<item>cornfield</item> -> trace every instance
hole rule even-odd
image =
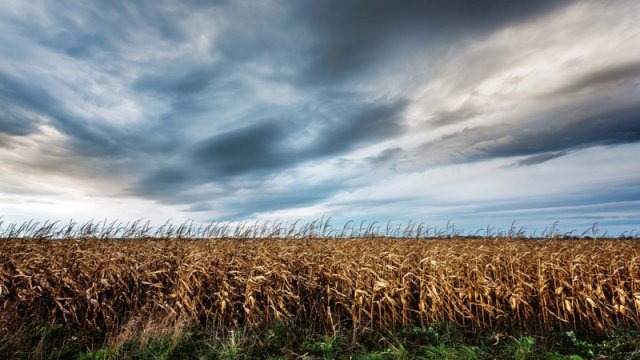
[[[615,327],[638,328],[640,324],[640,243],[634,240],[546,240],[453,238],[449,239],[406,239],[372,238],[368,239],[252,239],[184,240],[172,239],[0,240],[0,328],[0,339],[20,326],[39,322],[81,332],[113,333],[151,319],[162,319],[166,323],[184,323],[213,332],[223,332],[237,328],[261,328],[279,321],[287,321],[319,331],[351,331],[355,335],[362,330],[448,322],[469,331],[493,329],[518,329],[532,333],[569,329],[600,332]]]

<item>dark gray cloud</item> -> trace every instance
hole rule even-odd
[[[514,22],[541,15],[571,2],[549,0],[516,2],[505,0],[494,1],[488,0],[473,1],[461,0],[443,2],[434,0],[389,2],[380,0],[306,2],[298,3],[294,11],[295,16],[310,27],[316,36],[309,51],[312,61],[302,74],[303,81],[315,84],[327,84],[338,83],[364,73],[372,67],[394,55],[387,52],[398,44],[410,44],[415,47],[436,46],[448,46],[461,38],[478,36]]]
[[[0,132],[12,136],[22,136],[31,134],[37,131],[37,120],[29,119],[29,116],[25,114],[22,114],[9,111],[6,106],[4,111],[0,113]]]
[[[519,165],[535,164],[547,160],[550,152],[560,156],[569,151],[600,145],[613,145],[630,143],[640,141],[640,107],[638,105],[573,119],[557,119],[541,122],[504,124],[467,128],[421,146],[419,153],[424,155],[424,161],[437,163],[448,162],[472,161],[495,158],[519,156],[535,156]]]
[[[30,85],[12,76],[0,73],[0,117],[1,131],[13,135],[26,135],[33,132],[36,128],[36,120],[29,116],[28,113],[41,113],[45,114],[53,111],[53,104],[56,100],[47,92],[35,84]]]
[[[402,112],[406,105],[406,101],[396,101],[386,104],[360,104],[361,108],[356,110],[346,108],[351,113],[339,113],[335,119],[320,117],[316,113],[303,114],[302,119],[272,119],[262,120],[241,128],[219,134],[196,143],[179,156],[176,162],[163,166],[147,175],[131,190],[134,194],[156,198],[160,197],[165,201],[173,203],[188,203],[193,200],[193,195],[187,191],[195,186],[212,183],[223,186],[234,183],[232,178],[239,177],[256,180],[269,178],[275,174],[305,162],[320,159],[343,153],[359,145],[363,145],[397,136],[402,130]],[[309,128],[314,128],[314,135],[302,145],[295,145]],[[277,209],[280,202],[273,201],[273,209]],[[331,192],[314,192],[313,199],[318,195]]]
[[[260,64],[270,66],[270,79],[293,83],[297,86],[314,88],[323,87],[335,88],[363,81],[370,81],[369,77],[379,75],[390,70],[383,67],[385,63],[414,56],[413,52],[433,48],[432,61],[438,52],[447,53],[446,49],[463,40],[478,37],[510,24],[543,15],[568,4],[574,0],[561,0],[523,1],[516,3],[504,0],[496,1],[478,1],[458,0],[450,2],[405,0],[395,2],[358,0],[346,2],[337,0],[315,2],[297,2],[277,1],[270,6],[238,7],[230,6],[223,10],[228,20],[211,50],[215,55],[221,55],[233,71],[239,71],[240,64]]]
[[[286,146],[287,133],[286,124],[273,120],[267,120],[233,131],[219,135],[201,142],[187,156],[193,163],[221,177],[238,175],[249,172],[285,167],[296,161],[296,157],[301,155],[291,153]]]
[[[403,130],[403,119],[400,115],[408,103],[403,100],[397,100],[387,104],[382,104],[365,106],[357,112],[352,115],[345,116],[339,113],[339,119],[335,119],[333,124],[327,124],[320,137],[313,146],[312,152],[324,155],[338,153],[369,142],[382,140],[399,135]]]

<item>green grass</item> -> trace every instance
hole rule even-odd
[[[456,360],[499,359],[531,360],[536,359],[562,360],[599,359],[640,359],[640,333],[621,330],[613,331],[604,336],[594,337],[567,332],[553,333],[544,338],[520,334],[490,333],[482,334],[464,334],[445,324],[427,327],[414,326],[396,331],[381,331],[362,334],[353,343],[348,331],[331,334],[317,334],[282,322],[262,332],[234,331],[222,336],[197,332],[184,331],[178,334],[131,337],[115,345],[107,345],[105,340],[94,340],[65,337],[61,328],[34,327],[19,351],[0,351],[0,359],[74,359],[83,360],[128,359],[156,360],[173,359],[329,359],[357,359],[361,360],[390,359],[452,359]]]

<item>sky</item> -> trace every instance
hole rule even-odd
[[[640,26],[640,3],[636,0],[510,0],[390,1],[368,0],[284,1],[204,0],[76,1],[0,0],[0,207],[4,221],[31,219],[124,219],[227,221],[332,217],[336,223],[353,220],[443,223],[450,219],[468,230],[492,224],[507,227],[514,219],[533,230],[558,221],[563,229],[583,229],[595,222],[612,233],[640,228]]]

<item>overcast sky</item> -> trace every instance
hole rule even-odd
[[[48,1],[0,0],[0,213],[5,220],[89,218],[231,220],[312,218],[332,215],[337,222],[353,219],[406,221],[410,219],[436,224],[451,220],[469,228],[490,224],[507,225],[513,220],[534,228],[559,220],[564,229],[584,227],[596,221],[611,232],[640,228],[640,4],[637,0],[559,1],[555,0],[345,1],[203,1]]]

